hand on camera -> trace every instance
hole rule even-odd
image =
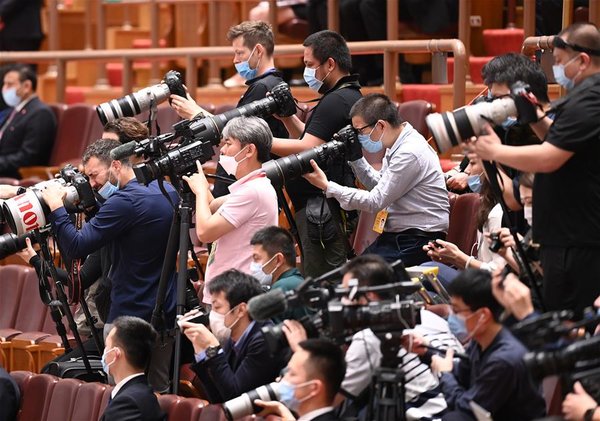
[[[425,338],[418,334],[413,332],[407,335],[403,335],[401,339],[401,343],[403,348],[405,348],[408,352],[416,354],[420,356],[425,354],[427,351],[426,345],[428,347],[429,343]]]
[[[498,254],[505,258],[510,248],[515,246],[514,238],[509,228],[504,227],[494,233],[498,235],[498,241],[502,244],[501,248],[497,252]],[[485,232],[484,235],[489,246],[492,241],[492,236],[490,232]]]
[[[307,338],[306,330],[304,328],[301,323],[295,320],[285,320],[282,329],[285,335],[288,342],[290,348],[292,352],[296,352],[298,348],[298,344]]]
[[[467,189],[468,185],[467,178],[468,180],[469,174],[462,172],[460,172],[447,179],[446,184],[449,190],[459,191],[463,191]]]
[[[573,388],[573,392],[568,394],[562,404],[562,410],[566,420],[582,420],[586,411],[597,407],[598,405],[594,399],[586,392],[580,382],[576,382]]]
[[[197,195],[202,191],[208,191],[209,187],[209,183],[204,174],[200,161],[196,161],[198,172],[193,174],[190,176],[184,176],[182,177],[188,184],[193,193]]]
[[[454,350],[450,348],[446,352],[445,357],[441,357],[437,355],[432,355],[431,367],[430,367],[433,373],[439,375],[445,372],[451,372],[453,369],[453,364]]]
[[[476,160],[478,159],[494,161],[497,147],[502,145],[501,140],[495,132],[490,124],[486,123],[483,127],[483,134],[476,138],[471,138],[471,140],[465,144],[468,152],[468,158],[471,160]]]
[[[253,402],[258,406],[264,408],[264,409],[256,415],[263,417],[267,417],[266,420],[277,420],[292,421],[296,419],[290,411],[285,405],[280,402],[276,401],[265,401],[257,399]]]
[[[47,187],[42,190],[42,197],[52,212],[53,211],[64,206],[63,201],[66,196],[66,189],[62,186],[57,183],[50,183]]]
[[[353,162],[362,158],[363,156],[362,146],[358,140],[358,138],[353,136],[353,141],[347,141],[346,146],[347,160]]]
[[[499,303],[504,307],[506,311],[513,315],[518,320],[522,320],[535,311],[532,302],[530,289],[522,283],[515,274],[510,273],[502,280],[502,269],[499,269],[494,272],[492,280],[492,293]]]
[[[313,169],[313,171],[302,176],[313,185],[318,188],[324,191],[327,189],[328,180],[326,175],[320,168],[314,160],[311,160],[310,163]]]
[[[4,200],[9,199],[17,195],[17,192],[20,187],[18,186],[4,185],[0,185],[0,199]]]
[[[33,249],[30,238],[26,236],[25,242],[26,240],[26,248],[16,253],[17,256],[22,259],[25,263],[29,264],[31,258],[37,255],[36,251]]]
[[[204,111],[193,99],[187,92],[186,94],[186,98],[174,94],[170,95],[170,102],[171,106],[177,113],[181,118],[187,119],[191,119],[200,113]]]
[[[181,327],[184,333],[193,345],[194,351],[196,354],[204,351],[211,346],[219,346],[220,344],[218,340],[208,328],[202,324],[198,324],[189,322],[182,322]]]
[[[434,261],[441,262],[447,264],[453,264],[460,266],[457,262],[461,256],[466,255],[455,244],[445,241],[439,239],[429,242],[427,245],[423,246],[423,250],[426,251],[428,256]]]

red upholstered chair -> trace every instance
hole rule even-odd
[[[181,396],[170,394],[166,394],[168,395],[162,395],[158,396],[158,401],[161,409],[164,413],[169,414],[171,410],[172,409],[173,409],[176,404],[183,399]]]
[[[100,407],[106,390],[110,387],[100,383],[83,383],[80,387],[74,403],[74,408],[71,417],[72,420],[96,420],[99,416]]]
[[[169,414],[168,412],[169,419],[176,420],[196,420],[199,416],[204,408],[207,406],[207,402],[203,400],[195,398],[186,398],[175,403],[170,409]]]
[[[64,112],[67,108],[68,107],[66,104],[60,103],[50,103],[52,104],[48,104],[51,109],[53,112],[56,118],[57,124],[58,125],[60,126]]]
[[[54,388],[58,382],[58,378],[44,374],[40,374],[32,377],[28,383],[24,385],[22,392],[20,410],[17,418],[20,420],[46,420],[50,403]]]
[[[9,374],[15,381],[19,387],[20,391],[21,391],[21,395],[26,386],[34,375],[32,372],[26,371],[13,371]]]
[[[23,282],[26,267],[17,265],[0,266],[0,291],[3,291],[0,295],[0,328],[11,328],[15,326],[19,302],[23,286]]]
[[[71,417],[78,392],[83,383],[79,380],[73,379],[60,379],[53,389],[46,418],[48,421],[53,420],[69,420]]]
[[[113,387],[114,386],[107,386],[107,387],[104,392],[100,401],[100,405],[98,413],[98,421],[100,421],[101,418],[108,404]]]
[[[433,112],[433,106],[430,102],[423,100],[411,100],[399,104],[398,109],[399,114],[403,119],[407,121],[422,135],[426,138],[429,136],[429,131],[425,119],[429,114]]]
[[[477,213],[480,203],[480,195],[475,193],[466,193],[458,196],[451,208],[447,241],[451,242],[458,246],[460,250],[469,255],[472,253],[473,246],[477,241]]]
[[[208,405],[200,411],[197,421],[226,421],[227,419],[221,405]],[[170,417],[170,419],[176,419],[171,417]]]

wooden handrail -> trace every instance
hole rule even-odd
[[[536,51],[543,50],[553,50],[553,43],[554,35],[550,36],[528,37],[524,40],[522,47],[522,54],[529,56],[533,55]]]
[[[0,52],[0,62],[57,62],[56,102],[64,102],[66,83],[66,63],[72,61],[96,61],[104,63],[121,60],[123,64],[123,95],[132,92],[132,64],[136,59],[155,61],[182,58],[186,58],[186,85],[192,93],[197,88],[196,69],[196,59],[213,59],[231,57],[231,47],[220,47],[191,47],[163,49],[159,48],[141,49],[83,50],[28,52]],[[384,92],[394,99],[396,86],[394,68],[394,57],[399,53],[427,53],[452,52],[454,57],[453,106],[457,108],[464,105],[465,97],[467,64],[464,44],[459,39],[434,39],[426,40],[379,41],[351,42],[348,46],[352,54],[384,54]],[[275,57],[299,57],[303,56],[304,46],[298,45],[280,45],[275,47]]]

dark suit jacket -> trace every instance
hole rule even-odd
[[[239,344],[237,352],[233,349],[233,343],[230,339],[223,347],[224,352],[212,358],[195,364],[191,367],[202,382],[211,403],[220,403],[236,397],[257,387],[274,381],[287,362],[280,353],[276,356],[270,356],[261,329],[264,325],[272,325],[272,322],[256,322],[248,334]]]
[[[335,415],[334,411],[330,411],[317,417],[312,419],[311,421],[340,421],[339,417]]]
[[[0,33],[0,38],[14,40],[36,40],[41,42],[43,37],[40,12],[42,5],[42,0],[0,0],[0,17],[5,25],[3,30]],[[14,50],[19,48],[10,48]]]
[[[20,394],[19,387],[9,374],[0,366],[0,421],[11,421],[16,420],[17,411],[19,410]]]
[[[18,169],[23,166],[47,165],[56,135],[57,125],[55,115],[47,105],[41,102],[39,98],[35,97],[28,102],[24,108],[13,117],[4,128],[0,142],[0,176],[20,178]]]
[[[109,403],[101,419],[103,421],[164,421],[168,418],[161,410],[156,396],[148,384],[146,376],[138,376],[125,383],[114,398]]]

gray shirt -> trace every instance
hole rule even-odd
[[[447,232],[449,220],[449,207],[448,194],[438,157],[420,133],[408,123],[404,123],[404,128],[391,148],[387,149],[383,159],[381,171],[377,171],[363,158],[349,163],[359,180],[368,190],[363,190],[342,186],[332,181],[328,182],[326,193],[327,197],[333,197],[338,201],[343,209],[350,210],[355,209],[375,213],[387,208],[388,214],[384,229],[385,232],[399,232],[413,228],[429,232]]]

